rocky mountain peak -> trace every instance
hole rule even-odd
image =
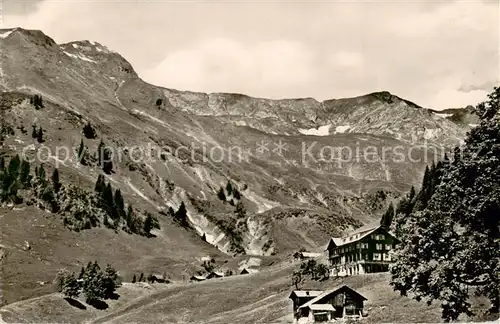
[[[53,39],[42,32],[43,31],[38,30],[24,29],[19,27],[15,27],[17,28],[0,29],[0,39],[4,39],[8,41],[17,42],[21,45],[32,44],[38,46],[42,46],[46,48],[53,48],[58,47],[56,43]]]

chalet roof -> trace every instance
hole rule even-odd
[[[370,230],[379,228],[381,225],[380,226],[380,221],[376,221],[371,223],[370,223],[360,227],[350,232],[349,235],[359,234]]]
[[[338,286],[332,289],[326,291],[299,307],[300,308],[305,308],[317,303],[319,301],[325,297],[338,291],[342,289],[347,289],[357,296],[361,299],[363,300],[367,300],[367,298],[366,298],[351,288],[345,285],[341,285],[343,286]]]
[[[195,276],[193,276],[189,279],[194,280],[192,279],[199,280],[205,280],[207,279],[203,276],[193,275]]]
[[[309,290],[296,290],[292,292],[289,297],[290,298],[293,296],[291,295],[295,295],[300,298],[301,297],[316,297],[323,293],[325,291]]]
[[[332,304],[313,304],[308,306],[311,310],[318,310],[331,311],[335,311],[335,309]]]
[[[213,271],[207,276],[212,276],[223,277],[224,275],[224,273],[219,271]]]
[[[379,229],[381,226],[378,222],[366,225],[352,232],[341,238],[334,238],[332,237],[328,245],[329,247],[332,242],[337,246],[341,246],[355,242],[360,240],[374,232]],[[394,233],[387,231],[387,233],[395,237]]]
[[[258,273],[259,271],[258,269],[250,268],[244,268],[240,273],[240,274],[249,273],[249,274]]]

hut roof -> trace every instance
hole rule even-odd
[[[316,297],[323,293],[325,291],[313,290],[296,290],[292,292],[289,297],[290,298],[294,295],[300,298],[301,297]]]
[[[299,307],[300,308],[305,308],[317,303],[317,302],[321,300],[325,297],[342,289],[346,289],[353,293],[353,294],[358,296],[359,298],[363,300],[367,300],[367,298],[363,296],[351,288],[345,285],[342,285],[326,291]]]

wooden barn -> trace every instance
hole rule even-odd
[[[324,292],[325,291],[311,290],[295,290],[290,294],[289,299],[291,299],[293,304],[293,312],[295,313],[299,307],[318,296]]]
[[[339,319],[357,319],[363,317],[363,309],[366,298],[348,286],[344,285],[326,291],[321,293],[295,309],[295,301],[294,304],[294,318],[296,322],[304,323],[332,322]],[[292,298],[293,292],[290,298]]]

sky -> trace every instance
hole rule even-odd
[[[39,29],[59,43],[77,40],[94,40],[123,55],[145,81],[170,88],[207,92],[233,92],[268,98],[288,98],[311,97],[321,100],[355,96],[377,91],[387,91],[428,108],[440,109],[460,107],[481,102],[495,85],[500,85],[499,48],[499,0],[433,0],[372,1],[308,0],[299,1],[227,0],[198,1],[152,0],[137,1],[131,0],[2,0],[2,26]]]

